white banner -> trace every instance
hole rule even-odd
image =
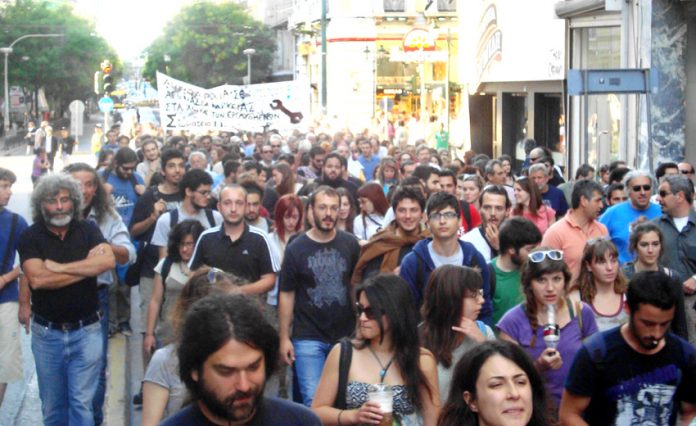
[[[237,86],[233,85],[225,85],[209,89],[202,88],[177,80],[158,72],[157,77],[161,123],[164,130],[218,130],[222,131],[251,130],[255,131],[275,129],[282,130],[291,129],[308,120],[302,112],[307,110],[304,106],[308,97],[300,88],[296,81]]]

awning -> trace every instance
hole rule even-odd
[[[605,9],[606,0],[568,0],[564,1],[561,1],[555,4],[555,10],[556,14],[559,18],[566,19],[586,13]]]

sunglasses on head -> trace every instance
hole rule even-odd
[[[377,312],[371,307],[365,307],[358,302],[356,302],[355,307],[357,316],[359,317],[363,314],[366,314],[365,315],[368,320],[372,320],[376,319],[377,316]]]
[[[563,260],[563,252],[558,250],[544,250],[540,251],[533,252],[528,255],[529,260],[534,263],[538,263],[542,262],[546,258],[554,261],[558,261]]]

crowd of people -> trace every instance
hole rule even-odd
[[[307,425],[389,424],[416,425],[687,424],[696,417],[696,213],[694,209],[694,167],[688,163],[661,163],[654,175],[618,161],[598,169],[583,163],[566,182],[547,147],[531,148],[521,170],[513,170],[512,159],[468,152],[459,159],[419,141],[393,145],[367,133],[234,133],[123,136],[117,126],[97,135],[93,164],[66,162],[64,170],[54,170],[43,143],[33,146],[38,159],[30,222],[7,209],[15,174],[0,168],[0,399],[8,383],[22,378],[19,326],[30,331],[45,425],[102,424],[109,336],[142,333],[142,360],[145,373],[133,404],[142,407],[142,425],[242,424]],[[130,325],[131,309],[138,309],[143,323],[134,331]],[[137,285],[141,304],[132,307],[129,294]]]

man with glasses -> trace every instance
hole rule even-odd
[[[607,229],[611,238],[619,253],[619,260],[622,265],[634,259],[629,249],[629,238],[631,231],[631,225],[638,220],[651,220],[660,216],[661,212],[659,205],[651,202],[651,195],[654,184],[651,176],[647,171],[639,170],[634,170],[627,173],[624,178],[624,185],[627,191],[629,200],[608,208],[601,216],[599,220]]]
[[[260,151],[261,157],[260,163],[263,167],[268,168],[272,167],[274,163],[273,158],[273,149],[270,144],[266,144],[261,147]]]
[[[694,173],[694,166],[687,162],[679,162],[678,165],[679,173],[686,177],[688,179],[693,183]]]
[[[169,232],[171,228],[181,221],[190,219],[198,221],[205,229],[220,225],[223,221],[221,214],[217,211],[212,210],[207,207],[211,197],[212,179],[208,173],[199,169],[192,169],[183,176],[180,185],[180,192],[183,199],[180,206],[159,216],[152,238],[151,245],[158,247],[160,260],[166,256]]]
[[[277,162],[283,152],[283,148],[282,137],[277,134],[272,134],[269,139],[270,141],[270,145],[272,152],[272,159],[274,163]]]
[[[696,301],[696,212],[691,208],[694,194],[693,186],[685,176],[678,175],[676,176],[666,176],[658,188],[657,200],[662,210],[662,215],[654,220],[662,232],[665,243],[662,248],[661,264],[671,269],[683,285],[685,307],[691,320],[686,322],[691,325],[687,327],[689,340],[692,344],[696,344],[696,331],[694,327],[695,312],[692,307]]]
[[[432,238],[423,239],[416,244],[411,252],[402,261],[400,272],[400,276],[406,280],[412,291],[414,302],[418,308],[422,303],[423,292],[432,271],[439,266],[446,264],[465,266],[479,269],[483,278],[484,302],[478,319],[491,325],[492,306],[490,296],[489,271],[484,258],[471,243],[459,240],[458,233],[460,222],[460,204],[454,195],[442,192],[437,192],[431,196],[427,203],[426,210]]]
[[[603,207],[602,194],[602,188],[600,184],[592,180],[581,180],[576,182],[571,195],[571,208],[570,212],[550,227],[544,235],[541,245],[545,247],[553,248],[563,252],[565,261],[572,275],[571,282],[575,280],[579,275],[582,264],[583,251],[588,240],[596,238],[608,237],[609,233],[606,226],[598,222],[597,219]]]
[[[482,191],[480,197],[480,213],[482,221],[481,225],[467,232],[461,239],[470,243],[474,246],[487,262],[498,255],[499,247],[499,229],[505,219],[508,215],[511,207],[511,203],[507,195],[507,192],[502,185],[488,185]]]

